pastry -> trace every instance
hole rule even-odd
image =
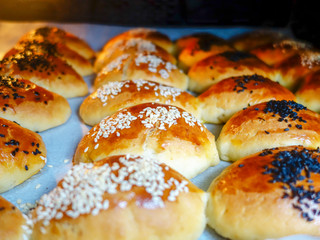
[[[143,28],[133,28],[129,30],[119,34],[110,39],[104,46],[102,50],[102,52],[106,50],[111,47],[119,41],[131,39],[136,38],[144,39],[149,41],[164,49],[168,52],[172,54],[175,50],[173,42],[171,41],[169,37],[162,33],[153,29]]]
[[[131,79],[131,80],[142,79],[148,80],[175,87],[185,90],[187,89],[188,81],[187,75],[177,68],[177,66],[163,59],[159,56],[145,52],[132,55],[130,54],[123,54],[118,57],[106,65],[98,74],[94,81],[94,85],[95,89],[109,82],[114,81],[119,81]]]
[[[303,42],[291,39],[285,39],[278,42],[273,43],[269,43],[253,49],[249,52],[252,54],[256,56],[263,61],[269,65],[273,65],[279,63],[292,56],[298,53],[307,49],[311,49],[312,47],[310,44]]]
[[[60,239],[77,240],[93,239],[97,240],[114,239],[125,239],[138,240],[142,239],[183,240],[195,240],[199,238],[205,228],[206,222],[205,216],[206,194],[174,170],[149,157],[145,157],[129,155],[121,155],[106,158],[94,163],[81,163],[73,167],[52,191],[41,198],[36,208],[31,214],[34,225],[33,239],[42,240],[56,240]]]
[[[178,53],[178,59],[179,63],[178,66],[186,72],[191,66],[197,62],[210,56],[218,54],[226,51],[230,51],[234,50],[229,43],[225,40],[221,38],[211,34],[207,33],[195,33],[190,35],[179,38],[176,42],[176,46]]]
[[[220,159],[230,161],[235,161],[241,158],[260,151],[267,148],[295,145],[302,145],[311,148],[316,148],[320,147],[320,115],[293,101],[289,101],[283,100],[279,101],[271,100],[271,101],[258,104],[247,108],[237,113],[231,117],[223,127],[217,141],[217,146],[219,153]]]
[[[304,77],[308,74],[315,71],[320,70],[320,52],[312,50],[306,50],[294,55],[291,57],[281,62],[274,65],[274,67],[280,74],[282,79],[283,85],[294,91],[301,83]]]
[[[29,80],[38,85],[48,90],[59,94],[67,98],[83,96],[88,93],[88,88],[86,83],[80,75],[69,65],[59,58],[45,54],[38,53],[36,54],[31,54],[27,52],[23,52],[0,61],[0,74],[7,75],[18,78],[23,78]]]
[[[151,154],[157,158],[161,162],[165,163],[188,178],[192,178],[209,167],[219,163],[219,158],[216,149],[214,135],[210,132],[191,114],[180,108],[174,106],[155,103],[145,103],[120,110],[114,114],[104,119],[90,130],[82,139],[78,145],[73,160],[74,163],[85,162],[93,162],[110,155],[129,154],[147,155]]]
[[[52,27],[44,26],[46,27],[41,27],[31,31],[25,34],[20,40],[24,41],[27,40],[48,40],[51,42],[57,43],[61,43],[65,45],[87,59],[91,59],[95,57],[95,52],[85,41],[70,33],[56,27]]]
[[[8,190],[23,182],[35,174],[41,169],[43,168],[46,162],[46,149],[43,141],[40,135],[20,126],[16,123],[2,118],[0,118],[0,150],[1,154],[0,163],[0,193]]]
[[[6,240],[24,240],[29,239],[29,236],[32,231],[28,225],[29,222],[27,217],[23,214],[20,211],[20,210],[8,201],[2,197],[0,195],[0,233],[1,239]]]
[[[83,76],[89,75],[93,73],[93,68],[89,60],[85,58],[76,52],[65,45],[59,42],[54,43],[47,40],[27,40],[18,42],[15,46],[4,55],[4,59],[22,52],[28,52],[28,54],[41,53],[46,54],[57,57],[62,59],[72,66],[76,72]]]
[[[226,122],[232,115],[246,107],[271,100],[295,100],[294,94],[287,89],[283,87],[278,83],[271,80],[255,74],[256,75],[247,75],[227,78],[213,85],[198,97],[201,115],[202,120],[208,123],[220,124]]]
[[[149,54],[153,54],[175,65],[177,62],[175,58],[172,55],[162,48],[156,45],[150,41],[140,38],[131,38],[117,41],[112,45],[100,52],[98,55],[94,65],[95,71],[97,72],[101,71],[102,68],[113,60],[120,56],[124,54],[129,54],[131,55],[144,52]]]
[[[71,109],[66,99],[59,95],[36,85],[28,80],[18,79],[8,76],[0,76],[0,117],[19,123],[21,126],[37,132],[43,131],[62,124],[67,121],[71,114]]]
[[[97,124],[104,118],[113,114],[120,109],[143,103],[151,102],[155,102],[174,105],[180,107],[193,114],[194,116],[199,117],[199,111],[197,98],[190,94],[177,88],[172,87],[149,81],[138,79],[140,80],[131,80],[115,82],[110,82],[97,89],[84,100],[80,107],[79,113],[82,120],[87,124],[92,126]]]
[[[276,72],[269,66],[263,62],[253,55],[248,53],[241,52],[235,51],[227,51],[207,58],[198,62],[191,67],[188,73],[190,79],[188,89],[194,92],[201,93],[208,89],[212,85],[224,79],[237,76],[258,74],[268,78],[274,81],[278,81]]]
[[[228,239],[246,240],[261,239],[277,239],[282,237],[300,234],[316,236],[320,237],[320,207],[319,203],[320,189],[320,158],[319,149],[315,150],[304,148],[300,146],[291,146],[265,150],[250,156],[243,158],[225,169],[211,184],[208,190],[209,198],[206,211],[209,225],[219,234]]]
[[[233,46],[233,47],[239,51],[249,51],[253,49],[270,43],[274,43],[279,41],[283,39],[287,39],[288,37],[284,34],[279,32],[266,30],[258,30],[254,31],[251,31],[239,34],[236,35],[230,38],[229,40]]]

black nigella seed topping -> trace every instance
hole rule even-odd
[[[217,55],[224,57],[230,61],[234,62],[238,62],[238,61],[250,58],[257,58],[254,55],[247,53],[239,51],[228,51],[224,52]]]
[[[320,174],[319,151],[315,150],[302,149],[302,150],[281,151],[273,155],[273,160],[269,166],[264,166],[262,174],[268,174],[271,176],[270,183],[280,182],[284,184],[282,187],[284,190],[283,198],[297,199],[296,203],[292,204],[293,207],[301,212],[301,216],[308,221],[313,221],[320,211],[320,206],[312,215],[306,208],[310,210],[310,203],[319,204],[320,202],[320,191],[315,191],[313,185],[310,185],[314,182],[310,179],[311,173],[316,174]],[[309,184],[307,188],[298,183],[305,180]],[[259,156],[264,156],[270,154],[270,150],[266,150]]]
[[[36,70],[40,72],[47,71],[51,71],[55,69],[55,65],[52,64],[47,57],[47,55],[35,54],[31,54],[26,51],[24,51],[18,55],[11,57],[3,59],[1,62],[5,64],[9,64],[13,62],[16,63],[20,71],[27,71]]]
[[[42,53],[47,54],[50,56],[60,56],[60,55],[57,48],[57,44],[55,43],[53,43],[47,40],[42,41],[33,40],[29,41],[24,41],[19,44],[23,45],[23,49],[31,54],[38,53]]]
[[[37,148],[36,150],[32,152],[33,154],[34,155],[41,154],[41,150],[40,152]]]
[[[4,134],[0,134],[0,137],[5,137],[5,135]]]
[[[11,145],[12,146],[19,146],[20,142],[19,144],[19,141],[17,141],[13,139],[8,142],[5,142],[6,147],[7,146]]]
[[[25,170],[28,171],[29,169],[27,165],[25,165]]]
[[[280,116],[281,117],[277,120],[279,121],[283,121],[287,122],[289,120],[287,119],[294,121],[298,120],[300,122],[305,122],[307,121],[301,118],[303,117],[298,116],[298,112],[302,110],[308,109],[304,106],[293,101],[289,101],[283,100],[280,101],[272,100],[268,102],[267,102],[266,106],[264,110],[263,109],[264,113],[272,113],[272,117],[276,117],[276,115]],[[302,125],[299,125],[299,129],[302,129]]]
[[[265,132],[266,134],[270,134],[270,132],[266,131]]]
[[[238,167],[240,167],[240,168],[244,166],[244,164],[239,164]]]
[[[249,82],[254,82],[255,84],[259,82],[264,82],[266,81],[264,77],[263,77],[259,75],[256,74],[252,75],[246,75],[238,77],[234,77],[234,81],[236,85],[235,86],[233,89],[233,91],[236,91],[237,93],[245,91],[247,89],[246,84],[251,83]],[[254,92],[251,89],[250,93]]]

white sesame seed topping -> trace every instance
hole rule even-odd
[[[140,38],[131,38],[123,44],[124,45],[119,48],[124,51],[128,49],[129,48],[136,48],[138,53],[144,52],[153,53],[151,52],[156,52],[156,46],[151,42],[147,40]]]
[[[95,137],[94,141],[97,142],[100,138],[101,136],[105,138],[107,138],[112,134],[119,130],[127,128],[131,128],[130,127],[131,122],[137,119],[137,117],[131,115],[131,113],[126,111],[126,112],[115,115],[115,117],[111,116],[104,119],[100,122],[98,126],[99,126],[98,131]]]
[[[35,189],[39,189],[41,186],[41,184],[37,184],[35,188]]]
[[[75,218],[83,214],[88,214],[97,215],[101,211],[109,208],[109,199],[104,199],[105,193],[112,194],[116,194],[120,192],[132,191],[134,187],[142,187],[150,197],[150,201],[144,206],[144,200],[141,204],[138,200],[136,203],[145,207],[152,202],[153,207],[164,207],[166,200],[171,201],[175,201],[181,192],[189,192],[188,182],[184,180],[178,180],[172,177],[166,181],[166,175],[170,169],[166,166],[164,167],[156,160],[150,157],[132,156],[120,156],[117,161],[108,161],[103,165],[98,167],[91,163],[82,163],[74,166],[66,175],[63,179],[61,184],[48,194],[43,195],[38,204],[38,206],[35,210],[36,218],[33,219],[34,223],[42,220],[42,231],[45,231],[45,227],[54,219],[59,220],[65,215]],[[124,207],[128,204],[121,202],[122,206]]]
[[[162,77],[166,79],[169,78],[169,73],[173,70],[178,68],[170,62],[167,62],[160,58],[154,55],[151,55],[137,54],[137,58],[136,56],[135,61],[136,66],[140,66],[142,64],[147,64],[148,66],[148,70],[151,72],[155,73],[159,73],[161,76]]]
[[[152,82],[143,80],[141,79],[137,79],[139,80],[131,80],[115,82],[110,82],[104,85],[98,89],[97,90],[96,94],[92,94],[91,97],[93,99],[97,98],[103,103],[103,107],[107,105],[107,101],[110,97],[114,98],[122,92],[124,87],[129,89],[130,85],[135,85],[137,91],[140,92],[142,89],[147,90],[154,92],[155,96],[159,96],[160,95],[166,98],[169,98],[169,102],[171,100],[176,101],[176,97],[180,95],[183,91],[177,88],[164,85],[157,83]]]
[[[308,51],[304,51],[304,52],[300,54],[301,61],[301,65],[305,67],[310,68],[310,69],[316,66],[320,65],[320,52]]]
[[[122,55],[121,55],[115,59],[110,62],[110,63],[105,66],[101,72],[103,74],[104,74],[108,72],[112,71],[116,69],[116,70],[120,70],[121,69],[121,65],[123,61],[123,60],[127,59],[130,55],[128,54],[124,54]]]
[[[201,131],[204,131],[204,127],[198,119],[190,113],[187,112],[170,105],[164,105],[156,106],[155,107],[153,103],[152,107],[147,107],[143,109],[135,115],[129,112],[129,109],[123,109],[123,111],[117,113],[102,120],[93,131],[96,131],[96,134],[91,134],[96,137],[93,140],[95,144],[93,149],[97,149],[99,146],[99,142],[100,138],[107,138],[114,133],[119,137],[121,133],[119,131],[130,128],[133,121],[139,121],[147,128],[155,128],[159,130],[168,130],[172,126],[177,124],[177,120],[181,118],[191,127],[198,125]],[[87,147],[84,152],[88,151]]]

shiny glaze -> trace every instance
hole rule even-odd
[[[29,81],[24,79],[18,79],[10,77],[0,76],[0,106],[3,112],[7,108],[14,109],[15,106],[25,102],[29,102],[42,103],[47,105],[50,100],[51,102],[54,98],[53,94],[49,91],[41,87],[40,87]]]
[[[46,150],[43,141],[39,135],[27,129],[21,127],[17,124],[8,120],[1,118],[0,119],[0,164],[3,171],[4,167],[7,171],[11,171],[16,167],[28,171],[28,167],[25,165],[32,164],[40,164],[46,161],[40,157],[46,156]]]
[[[206,91],[199,96],[199,99],[204,99],[211,96],[211,95],[223,93],[236,93],[242,95],[242,94],[251,95],[253,99],[259,100],[262,99],[266,100],[267,98],[280,100],[283,99],[290,100],[294,100],[295,98],[294,94],[288,90],[277,83],[267,78],[257,75],[253,75],[251,76],[245,76],[231,77],[223,80],[213,85]],[[238,81],[243,82],[244,79],[249,79],[248,83],[244,83],[242,88],[238,82]]]

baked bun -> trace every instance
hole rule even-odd
[[[256,56],[263,61],[269,65],[273,65],[279,63],[292,56],[300,52],[311,48],[311,45],[307,44],[307,43],[291,39],[285,39],[275,43],[271,43],[255,48],[250,51],[250,53]]]
[[[189,90],[199,93],[203,92],[209,88],[212,85],[224,79],[231,77],[237,76],[258,74],[268,78],[275,81],[277,80],[277,76],[274,70],[266,64],[253,55],[247,53],[235,51],[228,51],[207,58],[198,62],[191,67],[188,73],[190,79],[189,84]]]
[[[61,43],[65,45],[82,56],[87,59],[91,59],[95,57],[95,53],[93,49],[83,40],[72,34],[56,27],[49,27],[45,26],[47,27],[41,27],[31,31],[25,34],[20,40],[24,41],[27,40],[47,40],[54,43]]]
[[[140,38],[132,38],[130,39],[126,39],[117,41],[113,44],[106,48],[98,55],[94,65],[95,71],[97,72],[101,71],[102,68],[113,60],[120,56],[124,54],[129,54],[131,55],[146,52],[144,53],[153,54],[175,65],[177,62],[175,58],[172,55],[162,48],[156,45],[150,41]]]
[[[104,46],[102,50],[102,52],[106,50],[111,47],[119,41],[131,39],[136,38],[144,39],[149,41],[164,49],[168,52],[172,54],[173,54],[175,49],[173,43],[168,36],[160,32],[153,29],[143,28],[134,28],[127,31],[117,35],[109,40]]]
[[[293,146],[274,149],[269,149],[241,159],[224,170],[211,184],[208,190],[209,198],[206,212],[209,226],[215,229],[215,231],[224,237],[230,239],[244,240],[263,239],[275,239],[291,235],[302,234],[316,236],[320,237],[320,207],[319,203],[320,181],[320,158],[319,149],[316,150],[306,149],[300,146]]]
[[[65,45],[59,42],[55,43],[51,42],[47,40],[28,40],[24,41],[19,41],[14,47],[5,54],[4,58],[12,56],[22,52],[27,52],[30,54],[38,53],[49,54],[47,55],[58,57],[62,59],[72,66],[76,72],[83,76],[89,75],[93,73],[93,68],[89,60],[85,58]]]
[[[72,168],[53,191],[41,198],[36,209],[31,213],[34,224],[33,239],[57,240],[59,239],[78,240],[93,239],[97,240],[112,239],[124,239],[139,240],[143,239],[184,240],[188,239],[195,240],[199,238],[206,226],[205,210],[207,195],[177,172],[149,157],[144,157],[128,155],[122,155],[108,157],[97,162],[87,164],[81,163]]]
[[[219,158],[216,149],[214,135],[210,132],[191,114],[175,106],[153,103],[145,103],[120,110],[114,114],[104,119],[97,125],[90,130],[81,140],[76,150],[73,161],[74,163],[85,162],[92,162],[97,161],[107,156],[122,154],[154,155],[161,162],[165,163],[188,178],[192,178],[209,167],[219,163]]]
[[[245,75],[243,76],[227,78],[213,85],[198,97],[201,111],[201,119],[206,122],[218,124],[225,123],[232,115],[246,107],[271,100],[295,100],[294,94],[276,82],[258,75]]]
[[[227,41],[221,38],[216,36],[209,33],[197,33],[179,38],[176,42],[176,46],[178,53],[179,67],[185,71],[186,71],[195,63],[210,56],[218,54],[226,51],[230,51],[234,50]]]
[[[62,124],[67,121],[71,114],[71,109],[66,99],[61,96],[36,85],[28,80],[18,79],[8,76],[0,76],[0,117],[19,123],[23,127],[27,128],[33,131],[43,131]]]
[[[103,68],[98,74],[94,81],[94,85],[95,89],[109,82],[126,80],[130,79],[134,80],[141,79],[147,79],[156,82],[179,88],[186,91],[188,84],[188,77],[182,71],[177,68],[177,66],[165,60],[158,56],[147,52],[135,54],[125,54],[121,55],[112,61]]]
[[[0,150],[1,154],[0,163],[0,193],[6,191],[23,182],[38,172],[46,164],[46,149],[43,141],[40,135],[20,126],[17,124],[6,119],[0,118]]]
[[[287,100],[278,101],[270,100],[272,101],[262,103],[252,106],[233,115],[227,123],[223,127],[217,141],[217,146],[219,153],[220,159],[230,161],[235,161],[241,158],[260,151],[267,148],[295,145],[302,145],[306,147],[315,148],[320,147],[320,129],[319,127],[320,115],[293,101],[285,101]]]
[[[296,93],[297,101],[312,110],[316,112],[320,113],[320,70],[317,71],[309,74],[304,78],[304,81],[302,85],[298,90]]]
[[[283,85],[290,89],[295,90],[299,85],[305,76],[310,73],[315,71],[320,70],[320,51],[306,50],[287,59],[279,63],[274,65],[274,68],[280,73],[282,80]]]
[[[243,33],[236,35],[229,39],[229,40],[233,47],[239,51],[249,51],[255,48],[271,43],[271,44],[279,41],[283,39],[287,39],[287,36],[279,32],[272,31],[266,30],[258,30],[256,31],[251,31]]]
[[[14,77],[27,79],[36,84],[48,90],[59,94],[67,98],[83,96],[88,93],[88,88],[86,83],[80,75],[69,65],[66,62],[59,58],[45,54],[31,54],[26,51],[0,61],[0,73]]]
[[[180,89],[164,85],[154,82],[142,80],[131,80],[116,82],[110,82],[104,85],[87,97],[80,106],[80,116],[85,123],[92,126],[99,123],[104,118],[114,113],[120,109],[143,103],[151,102],[155,102],[172,105],[180,107],[193,114],[194,116],[199,117],[199,111],[197,98],[187,92],[180,90]]]
[[[27,225],[27,218],[20,212],[18,208],[17,208],[7,200],[0,196],[0,233],[1,239],[6,240],[20,240],[29,239],[28,237],[30,233],[30,231]]]

